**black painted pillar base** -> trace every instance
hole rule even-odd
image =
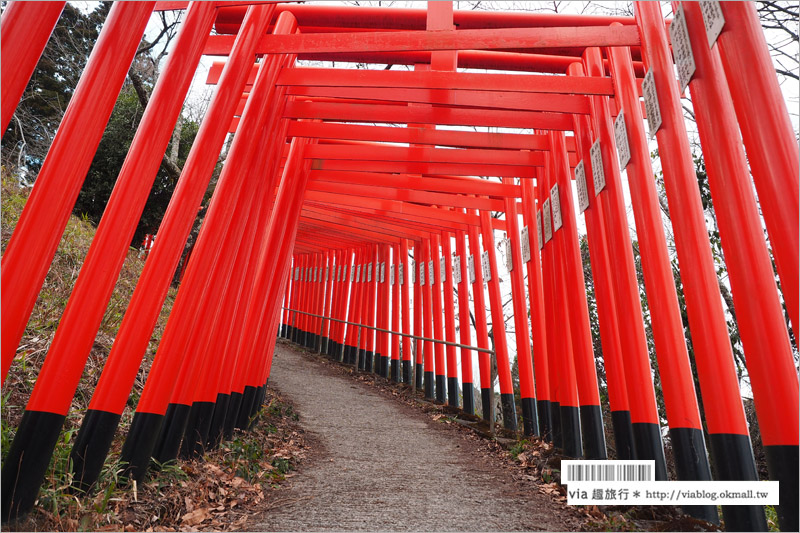
[[[227,441],[232,439],[234,430],[243,398],[243,394],[238,392],[232,391],[230,395],[230,398],[223,426],[223,439]]]
[[[281,337],[285,337],[286,335],[286,327],[288,327],[284,324],[281,324],[281,326],[279,332],[279,336]]]
[[[214,402],[194,402],[191,406],[179,453],[180,458],[188,459],[202,456],[205,452],[205,446],[215,406]]]
[[[320,349],[322,353],[328,354],[329,347],[331,343],[330,339],[328,337],[324,336],[322,337],[321,338]]]
[[[561,448],[564,454],[569,457],[578,458],[582,458],[582,446],[579,407],[561,405],[559,409],[560,413],[561,438],[562,442]]]
[[[380,356],[381,368],[381,376],[386,379],[389,380],[389,375],[390,357],[385,355]]]
[[[516,412],[513,393],[501,394],[501,401],[504,425],[505,429],[512,431],[516,431],[518,427],[517,425]]]
[[[553,435],[552,431],[553,426],[551,406],[551,402],[548,400],[539,400],[537,403],[537,408],[538,414],[540,435],[546,442],[553,442]]]
[[[473,384],[470,382],[464,382],[462,385],[462,391],[463,403],[462,410],[466,413],[471,415],[475,415],[475,410],[474,393]]]
[[[391,380],[396,383],[398,383],[401,381],[400,370],[400,361],[397,359],[391,359]]]
[[[492,393],[491,389],[487,388],[482,388],[481,393],[482,407],[483,419],[488,421],[492,421],[494,416],[493,410],[492,399]]]
[[[423,379],[424,373],[422,364],[415,364],[415,389],[423,389]]]
[[[223,438],[224,425],[227,415],[230,402],[230,394],[218,393],[207,437],[205,443],[207,450],[213,450],[222,442]]]
[[[445,403],[446,399],[446,378],[444,374],[439,374],[435,376],[435,397],[437,402]]]
[[[296,327],[292,326],[290,329],[290,336],[289,338],[293,343],[298,344],[299,334],[299,329]]]
[[[779,481],[779,504],[776,508],[781,531],[796,531],[800,530],[798,522],[798,502],[800,498],[798,494],[798,445],[771,445],[764,446],[770,479]]]
[[[457,408],[459,406],[458,395],[458,377],[448,377],[447,380],[448,404],[449,406]]]
[[[177,459],[182,439],[188,424],[189,416],[191,409],[189,405],[170,403],[167,408],[162,426],[161,431],[156,442],[156,447],[153,453],[153,457],[157,462],[162,464]]]
[[[521,398],[522,415],[523,425],[523,431],[524,435],[529,436],[538,435],[539,431],[536,406],[536,398]]]
[[[407,384],[411,384],[412,380],[412,365],[410,360],[402,360],[402,381]]]
[[[148,468],[164,421],[164,415],[137,411],[135,413],[121,452],[121,462],[126,464],[123,476],[140,482],[144,480]]]
[[[244,389],[239,410],[235,423],[235,427],[246,431],[250,421],[250,416],[255,399],[257,388],[248,384]]]
[[[584,456],[585,459],[594,459],[598,460],[607,459],[607,453],[601,408],[600,405],[580,405],[580,413],[581,427],[583,440]]]
[[[70,458],[72,463],[73,481],[72,486],[79,491],[88,492],[98,479],[112,442],[112,441],[122,415],[109,412],[88,409],[83,419],[74,444],[70,453]]]
[[[561,410],[559,402],[551,402],[551,406],[553,439],[553,443],[555,447],[560,449],[563,448],[563,436],[561,420]]]
[[[364,349],[358,349],[358,368],[363,371],[366,370],[367,360],[367,356],[368,352]],[[370,352],[370,371],[371,369],[371,354]]]
[[[711,481],[711,472],[706,452],[706,448],[702,430],[695,428],[669,428],[670,436],[678,480],[685,481]],[[687,514],[695,518],[707,521],[719,525],[719,519],[716,505],[698,505],[696,506],[682,506],[682,510]]]
[[[748,435],[734,434],[709,434],[709,446],[718,480],[725,481],[741,480],[746,481],[755,481],[759,479],[756,468],[750,440]],[[726,531],[768,531],[764,510],[762,506],[738,506],[729,505],[721,507]],[[796,469],[792,474],[797,476]]]
[[[666,462],[661,438],[660,427],[658,424],[648,423],[633,423],[632,426],[637,460],[654,460],[655,464],[655,480],[660,481],[667,480]]]
[[[253,403],[251,407],[247,429],[250,430],[257,424],[259,418],[266,394],[266,384],[257,387]]]
[[[424,394],[427,399],[434,399],[434,373],[431,371],[424,371]]]
[[[632,427],[630,411],[625,410],[611,411],[612,424],[617,458],[620,460],[630,460],[637,459],[634,446],[633,428]]]
[[[33,508],[66,416],[47,412],[25,410],[23,416],[11,445],[0,475],[0,494],[2,501],[2,523],[16,519],[25,515]]]

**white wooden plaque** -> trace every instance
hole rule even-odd
[[[606,183],[604,172],[602,154],[599,137],[593,144],[590,150],[590,154],[594,184],[594,192],[596,197],[605,187]]]
[[[674,58],[677,69],[681,93],[685,90],[695,72],[696,68],[688,32],[683,6],[682,5],[674,15],[670,27],[670,35]]]
[[[538,243],[538,247],[540,251],[543,247],[544,242],[543,238],[542,215],[540,210],[537,210],[536,215],[537,229]]]
[[[475,270],[475,266],[474,255],[470,254],[468,257],[468,271],[469,279],[470,283],[475,283],[476,279]]]
[[[420,286],[424,286],[425,284],[425,263],[426,262],[422,261],[419,264],[419,282]]]
[[[704,21],[705,30],[706,30],[709,48],[712,47],[716,41],[724,26],[725,22],[719,1],[713,0],[700,0],[700,5]]]
[[[482,254],[481,259],[482,275],[485,283],[491,281],[491,274],[489,258],[489,252],[485,250]]]
[[[543,222],[544,230],[544,237],[545,243],[550,241],[552,237],[551,212],[550,203],[549,198],[543,202],[542,213]]]
[[[589,206],[589,196],[586,182],[585,167],[583,160],[582,160],[575,166],[575,176],[579,210],[582,214]]]
[[[562,218],[561,205],[558,186],[559,185],[555,184],[551,189],[550,195],[553,220],[553,230],[554,232],[561,228],[563,223]]]
[[[372,278],[373,268],[373,266],[372,262],[369,262],[367,268],[367,282],[371,282]]]
[[[386,263],[382,262],[380,266],[380,283],[384,283],[385,281],[385,277]]]
[[[621,110],[614,123],[614,127],[615,141],[618,153],[620,167],[620,171],[624,170],[630,161],[631,157],[630,145],[629,144],[624,114]]]
[[[453,272],[454,280],[456,284],[460,284],[462,280],[461,269],[461,261],[459,255],[455,255],[453,261],[453,268],[452,266]]]
[[[435,283],[434,261],[430,259],[428,267],[428,279],[429,285],[433,287]]]
[[[440,282],[444,284],[446,277],[446,260],[444,256],[440,256]]]
[[[401,286],[404,284],[404,264],[399,262],[398,267],[398,281]]]
[[[527,226],[523,226],[521,233],[521,252],[523,264],[529,262],[531,258],[530,247],[529,231]]]
[[[512,255],[510,239],[507,238],[503,240],[505,255],[505,260],[507,271],[511,272],[513,269],[513,259]]]
[[[390,265],[389,269],[390,275],[390,284],[392,287],[395,283],[395,267],[394,265]]]
[[[651,68],[645,75],[642,84],[642,92],[646,110],[648,126],[648,133],[650,140],[654,137],[659,128],[661,127],[662,121],[661,113],[654,81],[654,76]]]

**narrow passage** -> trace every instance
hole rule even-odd
[[[315,530],[521,531],[530,530],[565,531],[581,528],[576,511],[557,504],[530,485],[524,489],[496,459],[485,457],[478,444],[459,432],[402,403],[383,396],[366,385],[349,378],[314,357],[279,341],[269,383],[293,402],[300,415],[300,423],[319,444],[314,459],[289,481],[278,498],[286,503],[275,506],[252,525],[255,531],[292,531]]]

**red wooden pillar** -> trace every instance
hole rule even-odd
[[[285,292],[282,303],[283,310],[280,330],[279,335],[283,338],[287,338],[287,330],[289,322],[290,297],[293,286],[292,273],[293,269],[290,268],[286,285]]]
[[[348,319],[352,323],[348,325],[348,345],[345,350],[345,362],[353,365],[357,367],[358,361],[357,359],[359,346],[359,328],[353,324],[359,323],[361,314],[361,299],[363,295],[361,288],[360,278],[361,272],[361,263],[363,260],[363,250],[359,248],[355,250],[354,260],[350,268],[350,302],[349,309],[350,313]]]
[[[155,3],[118,3],[110,12],[54,138],[27,202],[2,258],[1,282],[2,286],[0,321],[2,331],[2,382],[4,382],[36,300],[104,130]],[[28,496],[18,493],[16,507],[26,513],[34,501],[27,502]],[[4,521],[11,510],[4,502],[2,513]],[[55,413],[63,410],[51,406],[47,411]],[[30,459],[37,462],[49,462],[44,458]]]
[[[463,345],[460,350],[461,356],[461,364],[463,411],[471,415],[475,413],[472,359],[472,351],[464,346],[471,346],[471,327],[469,305],[469,278],[466,241],[466,235],[464,231],[457,231],[455,236],[457,253],[453,270],[453,277],[458,289],[458,308],[459,342]]]
[[[564,338],[557,329],[557,324],[555,306],[555,270],[553,258],[554,252],[552,241],[552,226],[546,227],[551,224],[550,220],[549,202],[547,196],[547,183],[545,179],[546,169],[541,169],[538,173],[536,185],[533,192],[539,207],[536,212],[537,235],[539,240],[541,258],[545,317],[548,344],[546,353],[548,360],[548,377],[551,390],[552,440],[555,446],[561,448],[563,442],[561,424],[561,405],[564,400],[564,387],[559,378],[561,362],[563,351]],[[546,154],[545,160],[550,156]],[[548,202],[545,207],[544,201]]]
[[[73,290],[26,409],[27,416],[20,435],[25,435],[24,426],[34,422],[40,412],[67,414],[129,246],[134,231],[170,136],[173,125],[199,59],[215,13],[213,7],[193,10],[182,27],[175,49],[181,60],[169,62],[159,80],[119,175],[115,187]],[[91,433],[99,440],[90,453],[97,455],[99,462],[92,462],[86,477],[96,479],[108,450],[103,443],[113,437],[121,412],[110,412],[91,409],[83,419],[84,435]],[[84,465],[83,458],[90,444],[84,440],[82,453],[73,453],[75,464]],[[42,428],[30,435],[34,440],[51,438]],[[57,435],[63,423],[53,420],[51,430]],[[51,448],[39,450],[44,454],[53,453]],[[27,448],[33,449],[33,443],[21,444]]]
[[[523,215],[526,237],[522,238],[522,246],[526,247],[525,238],[527,238],[528,258],[525,262],[528,276],[528,290],[530,305],[531,329],[533,340],[533,353],[537,399],[537,411],[540,434],[545,440],[552,440],[552,425],[551,398],[547,351],[548,347],[547,330],[545,324],[545,313],[539,240],[535,212],[535,201],[533,180],[528,179],[521,179]]]
[[[607,457],[604,432],[590,328],[584,276],[579,244],[572,192],[572,183],[563,132],[551,132],[550,136],[554,167],[554,182],[550,188],[551,208],[553,215],[555,229],[557,207],[562,228],[559,232],[565,276],[565,286],[568,296],[570,319],[570,329],[573,341],[573,352],[576,375],[579,392],[581,428],[584,447],[584,456],[588,459],[603,459]]]
[[[737,116],[763,215],[767,227],[787,309],[796,339],[800,338],[800,304],[798,300],[800,289],[799,245],[800,241],[800,179],[798,175],[798,146],[755,5],[750,2],[720,2],[719,7],[724,18],[724,25],[717,41],[717,45],[727,80],[734,109]]]
[[[440,264],[443,285],[445,324],[445,337],[448,342],[456,343],[455,326],[455,309],[453,285],[453,276],[452,257],[451,234],[447,232],[442,232],[442,256]],[[458,368],[457,364],[456,347],[448,344],[446,349],[447,359],[447,382],[448,402],[449,406],[458,407],[458,397]]]
[[[360,324],[366,324],[369,322],[368,315],[368,310],[369,292],[366,280],[366,269],[369,262],[370,254],[369,248],[365,246],[362,255],[361,262],[358,267],[356,277],[359,287],[358,313],[356,322]],[[358,329],[356,351],[356,358],[353,364],[357,366],[361,370],[365,369],[366,361],[366,348],[367,336],[365,328],[357,325]]]
[[[334,303],[335,273],[335,269],[338,265],[338,261],[334,261],[338,255],[338,251],[328,250],[327,254],[328,258],[325,273],[326,295],[326,302],[324,312],[322,313],[325,317],[332,318],[334,310]],[[324,324],[323,341],[322,349],[323,353],[330,354],[331,344],[334,329],[332,320],[327,319]]]
[[[481,266],[481,250],[479,232],[476,226],[468,227],[469,247],[470,254],[467,260],[468,276],[472,285],[472,291],[474,303],[473,307],[475,319],[475,325],[477,341],[477,346],[481,348],[490,349],[491,347],[488,335],[488,327],[486,315],[486,307],[484,289],[484,278]],[[494,408],[492,401],[493,378],[491,372],[491,354],[484,352],[479,352],[478,357],[479,361],[480,383],[483,419],[492,420],[494,416]]]
[[[419,272],[418,281],[422,288],[423,296],[423,314],[424,336],[429,339],[432,339],[434,335],[433,331],[434,321],[432,308],[433,304],[433,293],[431,279],[434,277],[429,273],[432,265],[431,260],[431,249],[433,242],[429,239],[423,239],[421,262],[419,264]],[[424,389],[425,397],[429,399],[434,399],[434,346],[432,341],[426,340],[424,343]]]
[[[614,436],[614,446],[619,459],[632,459],[634,455],[634,438],[623,363],[618,318],[614,293],[614,279],[608,247],[605,218],[601,205],[604,198],[595,195],[593,172],[590,150],[593,136],[589,118],[585,115],[573,115],[573,119],[576,142],[576,150],[581,160],[575,171],[578,184],[579,208],[584,213],[587,232],[587,237],[603,354],[603,361],[605,370]],[[573,62],[568,69],[568,75],[583,75],[584,71],[582,64]]]
[[[378,306],[378,281],[375,275],[375,268],[378,264],[380,259],[380,250],[378,245],[370,245],[366,274],[366,280],[369,297],[367,301],[367,325],[374,327],[378,325],[378,311],[382,311],[382,307]],[[366,352],[364,363],[364,369],[368,372],[376,371],[378,367],[375,364],[376,355],[380,356],[381,354],[377,353],[380,349],[378,334],[375,329],[364,328],[364,333],[367,337]]]
[[[391,295],[392,291],[390,283],[390,278],[389,271],[391,264],[391,245],[387,244],[381,245],[383,253],[383,260],[381,263],[379,286],[383,294],[383,329],[391,330]],[[389,379],[389,367],[391,356],[391,334],[384,333],[382,346],[383,356],[381,374],[384,378]]]
[[[2,117],[0,124],[0,136],[5,133],[16,108],[33,73],[66,2],[56,1],[39,4],[25,2],[12,2],[7,5],[0,23],[0,49],[2,56],[0,63],[0,78],[2,82],[2,98],[0,102],[0,113]]]
[[[442,285],[441,257],[440,252],[441,237],[439,233],[432,233],[430,243],[430,258],[428,264],[428,281],[432,295],[433,337],[438,341],[445,340],[443,320]],[[434,361],[435,383],[435,399],[443,404],[446,400],[446,377],[445,346],[437,341],[434,345],[435,357]]]
[[[409,282],[414,285],[413,311],[414,319],[414,352],[415,356],[414,360],[415,370],[414,385],[415,389],[423,389],[423,358],[424,342],[418,338],[424,336],[423,317],[423,294],[422,287],[423,281],[417,274],[422,267],[417,267],[420,263],[424,263],[423,256],[423,245],[424,241],[416,241],[414,244],[414,259],[409,265],[408,276]]]
[[[484,248],[483,263],[488,263],[488,268],[485,273],[489,292],[489,299],[492,317],[492,331],[501,395],[504,427],[509,430],[516,431],[517,423],[510,364],[508,353],[502,301],[500,292],[493,232],[490,214],[486,211],[479,211]]]
[[[763,443],[767,452],[770,478],[781,482],[781,505],[779,509],[782,529],[790,530],[798,528],[798,477],[789,473],[798,460],[798,384],[792,351],[769,255],[764,238],[758,208],[753,193],[743,147],[737,138],[738,125],[719,54],[708,48],[702,11],[698,4],[690,2],[675,3],[682,11],[697,70],[689,85],[696,113],[699,136],[705,151],[706,168],[731,286],[741,338],[744,350]]]
[[[389,272],[388,276],[392,292],[391,304],[392,310],[392,331],[400,332],[400,285],[397,273],[399,271],[400,259],[400,244],[395,244],[392,248],[392,263],[388,266]],[[391,339],[392,344],[391,349],[391,378],[393,382],[401,382],[400,365],[400,352],[401,336],[394,334]]]
[[[539,430],[536,403],[536,397],[528,322],[522,264],[522,255],[516,203],[516,199],[512,197],[504,199],[508,244],[510,245],[506,252],[511,257],[507,257],[507,266],[510,266],[509,275],[511,282],[512,296],[517,354],[517,361],[519,376],[523,426],[524,435],[539,435]],[[514,178],[502,178],[504,184],[514,185]]]
[[[551,151],[546,158],[546,166],[543,176],[540,197],[544,199],[541,204],[545,239],[549,249],[549,257],[553,283],[551,288],[554,324],[554,339],[560,340],[561,350],[553,354],[556,358],[555,365],[560,380],[559,385],[561,444],[565,455],[572,457],[582,457],[582,447],[580,417],[580,399],[575,367],[574,342],[573,331],[578,325],[573,323],[571,310],[566,308],[572,306],[569,297],[569,291],[574,289],[569,285],[565,264],[567,260],[564,239],[565,231],[561,230],[556,222],[558,215],[553,215],[553,201],[551,197],[551,191],[556,179],[555,158]]]
[[[643,60],[652,74],[652,91],[647,91],[658,105],[661,124],[656,133],[664,174],[664,180],[673,226],[699,380],[703,398],[719,400],[717,406],[705,410],[712,456],[719,459],[717,474],[721,480],[757,480],[757,476],[723,311],[690,149],[667,39],[664,21],[659,10],[640,2],[634,7],[642,41]],[[754,506],[725,506],[722,511],[727,525],[748,530],[764,530],[766,526],[763,508]]]
[[[396,261],[397,267],[397,274],[396,281],[400,288],[401,296],[401,301],[402,331],[405,335],[401,338],[402,354],[402,382],[410,385],[412,377],[412,359],[411,340],[407,335],[411,334],[410,307],[409,288],[411,272],[408,259],[409,251],[409,243],[408,239],[401,239],[399,251],[399,256]]]

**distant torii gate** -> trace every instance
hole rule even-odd
[[[666,465],[620,173],[626,170],[670,436],[679,480],[709,480],[712,476],[648,148],[648,135],[658,143],[716,480],[758,480],[680,101],[683,86],[691,93],[771,480],[781,481],[779,514],[782,530],[798,530],[798,376],[750,176],[758,194],[795,339],[798,333],[798,149],[755,9],[751,2],[672,2],[676,15],[665,23],[658,3],[635,2],[635,18],[453,10],[451,2],[431,2],[429,10],[235,2],[117,2],[109,14],[2,260],[2,377],[5,382],[39,291],[150,15],[155,10],[187,9],[174,49],[154,89],[2,469],[2,521],[31,510],[132,237],[201,55],[229,56],[212,67],[207,81],[217,86],[71,451],[77,486],[88,488],[98,477],[227,132],[235,135],[121,454],[138,480],[151,462],[195,455],[246,427],[261,405],[278,334],[336,359],[416,387],[438,400],[474,412],[472,352],[478,352],[482,413],[493,417],[491,355],[496,358],[504,425],[514,431],[520,406],[524,433],[553,441],[568,457],[607,458],[575,212],[585,218],[617,458],[654,459],[657,479],[667,479]],[[11,2],[2,16],[2,125],[5,130],[65,2]],[[515,406],[495,244],[494,230],[506,232],[506,263],[511,287],[521,403]],[[762,507],[725,506],[722,511],[728,529],[767,530]],[[297,59],[388,64],[383,70],[297,67]],[[715,522],[713,505],[686,510]],[[466,130],[468,126],[512,128],[499,133]],[[488,287],[491,333],[487,322],[484,286]],[[681,78],[673,76],[673,53]]]

